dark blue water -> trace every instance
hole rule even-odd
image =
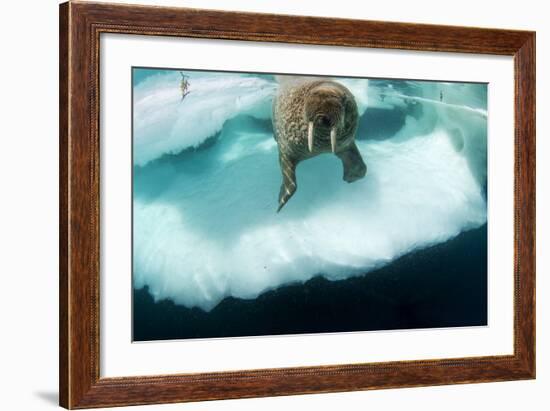
[[[290,334],[448,327],[479,326],[487,325],[487,224],[479,228],[463,233],[444,243],[406,255],[379,270],[373,271],[363,276],[332,282],[318,276],[304,283],[285,286],[265,293],[253,300],[226,298],[209,313],[197,308],[190,309],[175,304],[169,300],[154,302],[146,287],[134,291],[133,337],[135,341]]]

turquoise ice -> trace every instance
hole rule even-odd
[[[387,80],[339,79],[355,94],[362,117],[357,137],[359,149],[368,166],[368,176],[352,184],[343,182],[341,164],[335,156],[327,154],[300,163],[297,172],[299,190],[281,213],[276,214],[280,177],[276,146],[270,126],[271,100],[278,86],[273,76],[189,71],[190,93],[182,102],[179,93],[180,74],[176,71],[148,72],[146,79],[136,68],[134,88],[133,137],[134,173],[134,287],[148,286],[155,299],[169,299],[178,304],[210,310],[227,296],[254,298],[261,293],[288,283],[303,282],[317,275],[336,280],[366,273],[414,250],[447,240],[466,230],[486,223],[487,113],[487,85]],[[373,133],[374,127],[385,132]]]

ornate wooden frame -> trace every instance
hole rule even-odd
[[[83,408],[328,392],[525,379],[535,378],[535,32],[290,16],[212,11],[191,9],[70,2],[60,5],[60,352],[60,405],[69,408]],[[144,377],[99,378],[99,230],[99,58],[100,34],[113,32],[146,35],[265,41],[412,50],[493,54],[513,56],[515,65],[515,204],[514,270],[515,274],[514,317],[514,355],[503,356],[291,368]]]

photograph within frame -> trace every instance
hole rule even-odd
[[[60,276],[59,402],[61,406],[72,409],[304,394],[532,379],[536,377],[535,258],[535,159],[536,155],[535,90],[536,80],[535,31],[526,31],[265,14],[213,11],[190,9],[90,3],[68,2],[60,5]],[[106,170],[100,163],[100,121],[99,108],[100,37],[105,33],[151,36],[165,36],[276,42],[382,49],[395,49],[458,53],[491,54],[514,57],[514,95],[503,99],[513,105],[513,128],[513,166],[508,177],[498,176],[506,185],[513,185],[513,252],[498,256],[513,259],[513,353],[504,355],[494,351],[458,358],[422,356],[414,360],[352,363],[349,359],[338,359],[325,366],[313,365],[282,366],[276,369],[262,370],[248,366],[239,358],[237,371],[226,372],[219,366],[207,372],[181,374],[181,368],[158,375],[130,374],[122,370],[115,379],[101,375],[105,344],[100,329],[113,314],[129,311],[130,303],[120,306],[120,301],[105,312],[100,284],[104,284],[100,274],[100,239],[111,224],[100,218],[100,173]],[[156,347],[163,350],[173,344],[135,344],[134,348]],[[254,346],[276,339],[263,338],[254,340]],[[124,190],[123,204],[130,205],[130,194]],[[131,103],[118,108],[129,113]],[[208,341],[196,341],[199,346],[209,345]],[[128,160],[126,170],[129,175],[132,169]],[[126,288],[129,301],[131,288],[129,283]],[[121,140],[129,146],[130,138]],[[371,336],[387,333],[367,333]],[[498,186],[492,183],[491,192]]]
[[[310,76],[132,67],[133,220],[133,341],[138,341],[475,326],[487,326],[487,84],[470,82]],[[281,204],[281,195],[294,183],[285,178],[288,165],[280,151],[289,150],[286,133],[302,118],[315,92],[322,96],[318,114],[336,111],[333,119],[310,115],[314,125],[312,154],[308,154],[308,120],[301,123],[299,157],[291,169],[296,169],[296,195]],[[291,122],[275,106],[286,99],[299,106]],[[339,99],[351,98],[353,107],[342,108],[342,116],[329,102],[335,93]],[[364,158],[368,172],[346,180],[346,167],[354,171]],[[332,127],[342,135],[342,146],[331,156]],[[360,159],[341,156],[352,143],[359,147]],[[291,97],[303,89],[310,99]],[[358,112],[350,126],[350,112]],[[280,110],[290,110],[281,103]]]

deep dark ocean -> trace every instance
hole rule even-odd
[[[328,332],[386,330],[446,327],[479,326],[487,325],[487,224],[479,228],[465,232],[442,244],[408,254],[380,269],[361,276],[338,281],[329,281],[319,276],[300,284],[289,285],[265,293],[253,300],[226,298],[209,313],[197,308],[189,309],[175,304],[169,300],[154,302],[146,287],[134,291],[133,338],[137,341],[175,339],[292,334]]]

